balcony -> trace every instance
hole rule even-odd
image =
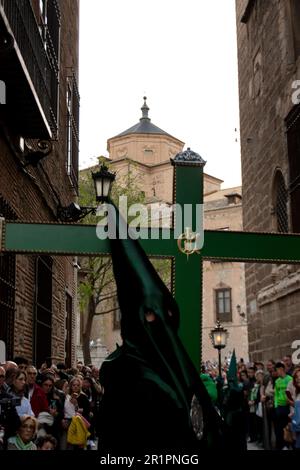
[[[16,133],[26,138],[41,139],[55,138],[57,133],[58,93],[59,67],[58,62],[60,15],[57,0],[48,0],[47,5],[46,20],[44,24],[39,22],[39,18],[33,10],[31,0],[0,0],[0,80],[4,80],[6,87],[6,105],[1,107],[2,120]]]

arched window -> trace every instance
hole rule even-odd
[[[288,233],[288,214],[287,210],[288,194],[284,179],[282,174],[279,169],[276,173],[274,181],[274,213],[276,217],[276,228],[278,232],[284,233]]]

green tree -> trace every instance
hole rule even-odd
[[[111,258],[108,256],[101,256],[97,257],[85,257],[80,260],[82,268],[79,275],[79,284],[78,288],[79,298],[80,316],[82,327],[81,332],[81,340],[83,351],[83,355],[85,364],[91,364],[90,342],[93,320],[96,316],[112,313],[118,309],[116,294],[116,288],[113,275]],[[135,165],[131,163],[132,167],[125,175],[118,175],[113,185],[111,199],[118,205],[119,196],[123,195],[127,197],[128,203],[128,207],[134,203],[143,203],[145,200],[145,194],[140,189],[138,184],[139,180],[139,176],[135,169]],[[80,194],[80,204],[83,206],[93,206],[95,199],[94,184],[92,179],[90,170],[80,172],[79,182]],[[95,216],[89,215],[81,222],[87,224],[96,224]]]

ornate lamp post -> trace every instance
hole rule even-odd
[[[222,377],[221,356],[221,349],[225,348],[227,343],[227,341],[229,334],[227,330],[222,326],[219,320],[217,320],[217,324],[216,324],[215,328],[212,329],[210,333],[210,338],[212,342],[213,347],[218,350],[219,375],[221,379]]]
[[[107,167],[103,162],[99,171],[95,173],[92,172],[92,177],[94,181],[95,188],[96,194],[96,200],[101,202],[108,201],[111,189],[112,183],[115,179],[115,173],[110,172]]]

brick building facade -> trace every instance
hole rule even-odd
[[[77,197],[78,187],[79,97],[77,86],[78,66],[79,0],[0,0],[0,79],[5,85],[5,99],[0,106],[0,215],[5,218],[25,221],[58,221],[58,206],[66,206]],[[17,355],[23,355],[38,365],[48,356],[71,363],[75,358],[75,309],[77,279],[72,257],[0,254],[0,339],[6,341],[7,359]]]
[[[243,224],[245,230],[268,232],[300,232],[299,204],[300,200],[300,117],[299,92],[297,97],[297,85],[295,81],[300,79],[300,2],[296,0],[236,0],[237,30],[239,77],[240,114],[243,194]],[[249,346],[251,359],[258,360],[276,359],[293,352],[291,346],[293,341],[300,338],[300,269],[298,265],[247,264],[246,269],[246,286],[249,327]]]

